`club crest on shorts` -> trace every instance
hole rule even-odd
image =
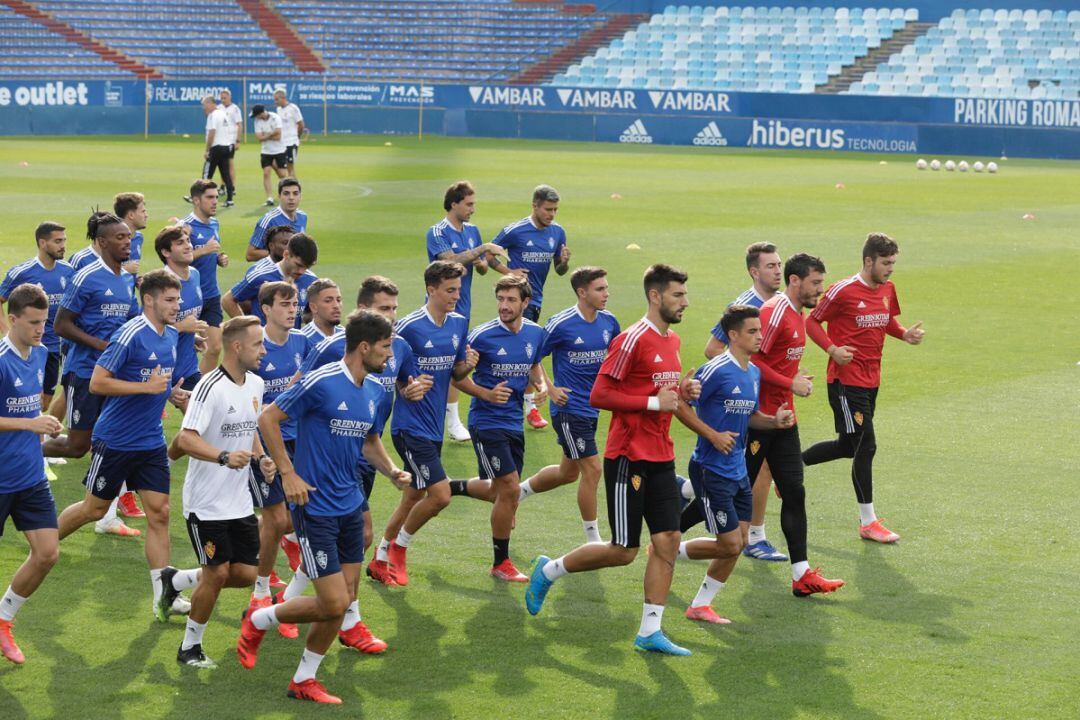
[[[755,440],[750,443],[750,450],[752,455],[756,455],[760,449],[760,441]]]
[[[104,489],[106,484],[106,480],[104,476],[99,476],[96,480],[95,484],[96,488],[99,492]]]
[[[727,513],[721,510],[715,511],[715,516],[718,523],[720,527],[726,526],[727,522]]]
[[[576,446],[579,452],[584,452],[586,448],[586,442],[584,439],[579,437],[576,441]]]
[[[642,483],[642,479],[640,475],[633,475],[630,480],[632,486],[635,491],[638,491],[640,488]]]
[[[261,487],[261,492],[264,498],[268,498],[270,491],[270,485],[264,482],[260,483]]]
[[[203,545],[204,552],[208,559],[213,559],[216,552],[216,547],[214,543],[208,541]]]
[[[317,563],[321,569],[325,569],[327,567],[328,559],[327,555],[324,551],[320,550],[315,553],[315,559]]]
[[[81,415],[80,411],[76,409],[72,413],[72,420],[74,424],[78,424],[80,420]]]
[[[858,411],[852,414],[854,419],[855,423],[861,426],[863,424],[864,418],[862,413]]]
[[[501,462],[500,458],[496,456],[493,456],[490,458],[492,467],[497,473],[501,467]]]
[[[430,480],[430,468],[425,464],[420,466],[421,475],[422,475],[425,481]]]

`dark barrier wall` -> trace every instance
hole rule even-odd
[[[756,147],[897,153],[952,154],[1080,159],[1080,100],[1024,100],[843,96],[476,85],[426,85],[414,83],[371,83],[315,79],[294,80],[206,81],[56,81],[50,82],[0,81],[0,135],[110,134],[202,134],[205,121],[198,99],[228,87],[244,110],[258,102],[272,107],[272,93],[281,88],[301,109],[311,132],[413,134],[420,132],[462,136],[572,140],[707,147]]]

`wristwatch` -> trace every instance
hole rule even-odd
[[[228,462],[230,452],[227,451],[222,451],[218,456],[217,460],[220,466],[225,466]]]

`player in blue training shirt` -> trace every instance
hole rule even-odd
[[[221,325],[223,317],[217,274],[218,267],[228,267],[229,257],[223,252],[218,222],[215,216],[218,208],[218,187],[213,181],[200,179],[191,184],[190,193],[193,211],[179,222],[190,227],[191,241],[194,251],[193,267],[199,272],[203,301],[202,319],[208,324],[206,348],[200,363],[200,371],[205,374],[217,367],[221,346]]]
[[[305,356],[324,339],[342,334],[344,330],[340,323],[342,312],[342,298],[340,289],[336,283],[328,278],[319,278],[307,287],[307,308],[312,320],[301,328],[306,340],[306,349]]]
[[[534,188],[531,215],[504,228],[496,237],[493,242],[505,249],[508,256],[507,266],[503,266],[496,256],[488,262],[492,268],[501,273],[515,273],[524,275],[528,280],[532,295],[524,314],[525,318],[537,323],[540,317],[544,285],[552,263],[557,274],[562,275],[568,271],[570,254],[564,229],[555,221],[560,198],[555,189],[545,184]],[[532,394],[528,392],[525,396],[526,419],[534,429],[544,429],[548,423],[541,416]]]
[[[169,506],[170,473],[161,415],[170,396],[181,405],[189,393],[173,385],[178,333],[173,326],[178,315],[181,281],[163,268],[146,273],[139,287],[144,312],[118,328],[95,363],[89,391],[106,399],[93,432],[93,456],[85,480],[86,492],[83,500],[67,507],[59,517],[61,539],[86,524],[102,518],[125,484],[140,494],[148,523],[145,548],[153,589],[153,614],[164,623],[181,591],[195,586],[199,570],[180,571],[170,567]]]
[[[363,491],[356,478],[356,468],[362,456],[400,487],[409,482],[409,474],[394,465],[377,435],[368,436],[376,425],[384,388],[368,374],[382,371],[392,352],[392,324],[377,313],[361,310],[350,316],[346,329],[346,354],[342,361],[327,365],[305,376],[261,413],[259,425],[266,446],[280,471],[307,571],[315,581],[316,597],[293,597],[285,602],[245,613],[237,648],[242,666],[249,669],[256,663],[258,648],[267,628],[278,623],[312,623],[301,662],[288,688],[289,697],[327,703],[340,704],[340,698],[329,695],[315,677],[319,665],[335,636],[344,644],[364,652],[383,652],[387,647],[363,625],[356,596],[363,556]],[[289,418],[296,419],[298,441],[294,461],[286,451],[279,426]]]
[[[480,479],[466,482],[460,480],[454,493],[494,501],[491,517],[494,562],[490,573],[496,578],[512,582],[527,582],[528,578],[515,567],[509,556],[509,541],[520,494],[519,482],[524,460],[523,395],[530,383],[537,387],[541,400],[546,391],[544,375],[539,363],[547,335],[544,328],[522,316],[530,297],[530,284],[520,275],[506,275],[496,283],[495,293],[498,304],[498,318],[475,328],[468,338],[469,347],[479,355],[472,377],[454,381],[460,389],[473,397],[469,414],[469,428],[478,462]]]
[[[143,245],[144,239],[142,231],[148,226],[148,213],[145,203],[145,198],[141,193],[133,192],[118,193],[114,198],[113,213],[126,223],[132,234],[131,248],[129,260],[124,264],[124,268],[135,277],[138,273],[143,252]]]
[[[679,558],[711,560],[701,587],[685,613],[687,618],[715,624],[730,623],[711,608],[712,600],[728,579],[742,551],[746,547],[752,504],[750,481],[747,475],[745,455],[748,428],[774,429],[791,427],[794,423],[794,412],[782,405],[774,416],[761,413],[757,407],[762,373],[749,359],[761,346],[761,327],[758,309],[748,305],[732,305],[727,308],[721,320],[723,330],[729,339],[728,350],[700,367],[694,377],[701,382],[701,394],[696,403],[697,413],[683,403],[675,412],[676,417],[699,436],[690,463],[689,474],[708,529],[715,537],[680,542]]]
[[[220,300],[224,309],[232,318],[244,314],[251,314],[266,322],[258,300],[260,287],[267,282],[285,281],[293,284],[297,287],[299,311],[295,320],[297,330],[303,325],[302,314],[307,307],[307,289],[319,278],[308,269],[314,266],[318,259],[318,246],[313,238],[298,232],[291,237],[281,261],[276,263],[268,259],[262,260],[249,268],[244,277]],[[250,304],[250,311],[246,312],[244,306]]]
[[[42,582],[57,560],[59,542],[55,504],[44,470],[40,440],[41,435],[58,433],[62,428],[56,417],[41,414],[42,379],[45,373],[48,351],[42,344],[50,310],[49,298],[41,288],[31,284],[21,284],[5,293],[8,309],[8,332],[0,343],[0,458],[0,536],[9,516],[17,530],[24,533],[30,547],[29,556],[16,572],[0,601],[0,654],[12,663],[21,664],[26,660],[12,636],[12,626],[16,613]]]
[[[288,177],[280,180],[278,184],[279,205],[265,214],[254,227],[245,255],[247,261],[254,262],[267,257],[270,253],[267,244],[267,231],[273,227],[284,226],[290,227],[293,233],[306,233],[308,225],[308,215],[299,208],[301,197],[301,184],[295,177]]]
[[[745,260],[748,273],[753,281],[753,285],[730,304],[741,304],[759,308],[779,291],[782,283],[782,262],[775,245],[767,242],[756,242],[747,247]],[[749,544],[743,553],[749,557],[766,561],[783,562],[789,561],[787,555],[777,550],[766,537],[765,526],[765,514],[773,480],[769,466],[765,462],[753,484],[753,511],[749,534]],[[719,320],[711,333],[704,352],[706,357],[711,359],[724,352],[729,342]],[[684,494],[688,494],[692,487],[684,484],[682,488]]]
[[[167,270],[181,282],[180,306],[175,327],[178,333],[176,366],[174,374],[182,389],[190,392],[201,378],[197,351],[198,337],[205,338],[208,327],[207,323],[200,319],[202,308],[202,293],[199,272],[192,266],[193,250],[189,236],[179,224],[165,228],[159,232],[154,241],[155,252]]]

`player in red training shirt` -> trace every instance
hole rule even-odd
[[[701,384],[692,378],[693,371],[681,377],[680,338],[669,327],[680,322],[688,303],[686,286],[687,274],[665,264],[652,265],[644,274],[644,288],[649,306],[645,317],[614,338],[589,396],[592,407],[613,411],[604,454],[604,474],[609,523],[613,534],[610,544],[589,543],[554,561],[542,554],[534,561],[526,597],[527,610],[534,615],[540,611],[549,587],[565,574],[630,564],[639,550],[642,521],[648,524],[652,545],[645,572],[645,600],[640,628],[634,643],[635,649],[687,656],[691,652],[672,643],[661,630],[661,621],[671,582],[679,544],[680,494],[676,483],[674,446],[669,433],[672,415],[680,403],[695,400],[700,396]]]
[[[883,233],[870,233],[864,245],[862,270],[852,277],[833,284],[806,322],[807,333],[829,356],[827,376],[829,401],[833,411],[837,439],[817,443],[803,452],[803,461],[807,466],[842,458],[852,458],[852,478],[860,513],[860,534],[862,538],[884,543],[896,542],[900,536],[886,528],[878,519],[874,510],[872,491],[872,462],[877,448],[873,422],[880,377],[882,351],[886,334],[916,346],[922,342],[924,335],[921,321],[906,329],[897,320],[900,309],[893,283],[889,279],[894,269],[899,250],[896,241]]]

